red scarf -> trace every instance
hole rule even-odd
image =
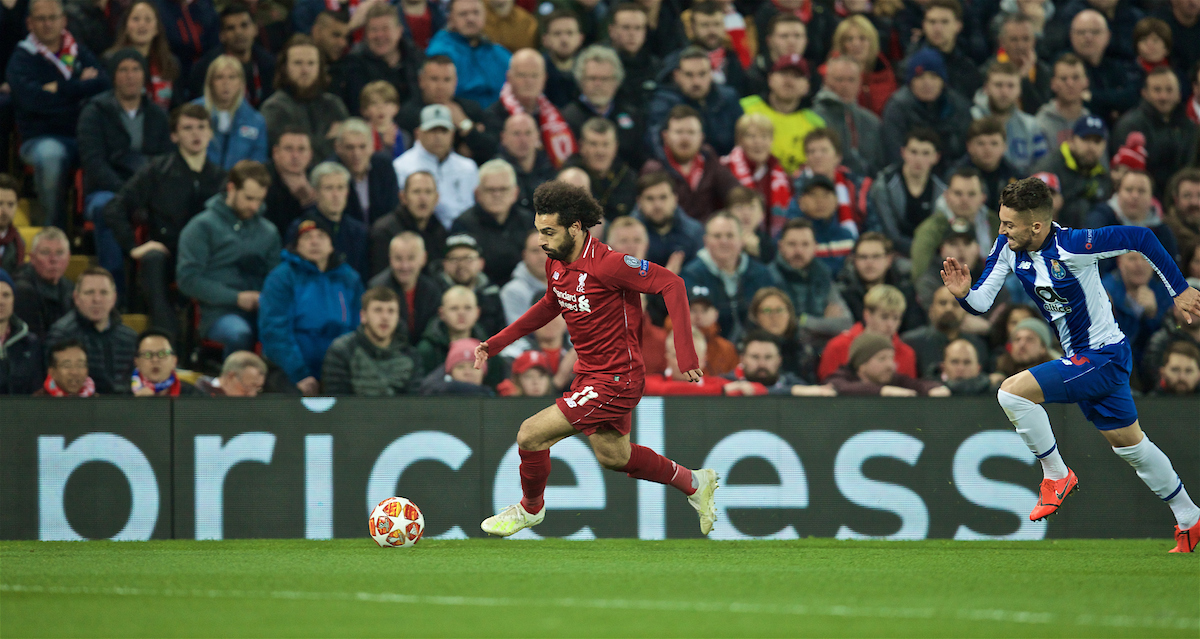
[[[1188,118],[1193,122],[1200,123],[1200,103],[1198,103],[1200,96],[1194,96],[1188,103],[1186,113]]]
[[[812,17],[812,4],[811,0],[805,0],[800,7],[794,10],[787,9],[781,6],[775,0],[771,0],[780,13],[792,13],[801,19],[801,21],[808,25]]]
[[[1148,74],[1155,69],[1159,67],[1168,67],[1169,65],[1168,59],[1166,58],[1157,63],[1152,63],[1143,59],[1139,56],[1136,61],[1143,71]]]
[[[52,377],[48,374],[43,384],[43,388],[48,395],[55,397],[89,397],[95,394],[95,383],[89,376],[78,394],[69,394],[65,391],[57,386]]]
[[[72,79],[75,63],[78,57],[78,45],[72,34],[64,29],[61,33],[61,45],[59,51],[53,53],[30,33],[21,44],[25,48],[33,53],[40,55],[52,63],[64,77],[67,81]]]
[[[698,152],[693,158],[690,171],[685,173],[679,163],[674,157],[670,149],[664,147],[665,156],[669,165],[681,176],[686,180],[693,192],[697,189],[703,177],[705,159],[702,152]]]
[[[840,225],[852,230],[857,235],[865,225],[865,215],[857,205],[857,187],[847,175],[847,169],[843,166],[839,166],[835,171],[833,180],[838,203],[838,220]],[[811,177],[815,174],[809,167],[803,167],[800,174],[805,177]]]
[[[131,377],[131,391],[136,394],[140,390],[147,387],[153,388],[156,396],[163,396],[178,397],[181,390],[182,384],[175,372],[173,370],[168,379],[157,383],[150,381],[143,376],[136,368]]]
[[[172,101],[173,93],[173,82],[164,79],[161,75],[161,71],[154,62],[150,62],[150,75],[147,82],[147,94],[151,101],[164,109],[169,110]]]
[[[748,69],[753,62],[746,36],[746,22],[743,16],[730,6],[724,17],[725,30],[730,40],[730,46],[736,53],[744,69]]]
[[[790,179],[777,158],[772,155],[768,155],[766,175],[757,180],[742,147],[738,146],[733,149],[731,153],[720,160],[726,166],[743,186],[759,191],[763,195],[768,212],[772,206],[787,208],[792,197],[792,188]]]
[[[544,95],[540,94],[537,98],[538,110],[538,122],[542,137],[543,146],[555,168],[560,168],[565,161],[577,151],[577,144],[569,126],[558,110]],[[526,112],[514,95],[510,85],[506,82],[501,91],[499,98],[510,116]]]
[[[725,84],[726,80],[726,76],[724,70],[724,66],[727,53],[725,47],[720,47],[707,53],[708,55],[713,73],[713,81],[719,84]]]

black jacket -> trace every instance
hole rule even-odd
[[[549,53],[542,51],[547,76],[544,94],[555,106],[561,109],[579,95],[580,91],[572,69],[565,71],[560,70],[551,59]]]
[[[43,343],[19,317],[12,317],[9,321],[10,334],[6,340],[0,342],[0,395],[30,395],[42,387],[45,376]]]
[[[143,95],[140,108],[143,114],[143,139],[140,151],[132,151],[130,137],[123,123],[125,114],[111,89],[92,98],[82,110],[77,127],[77,139],[81,167],[84,172],[84,189],[86,194],[101,191],[117,192],[150,157],[173,151],[171,140],[167,113]]]
[[[415,291],[415,308],[410,308],[404,290],[400,284],[392,275],[391,270],[386,267],[368,282],[368,288],[384,286],[393,290],[400,299],[401,328],[405,331],[407,342],[414,347],[418,343],[429,323],[438,316],[438,312],[441,302],[442,286],[435,278],[423,274],[419,276]],[[409,318],[415,315],[412,328],[409,332]]]
[[[338,66],[330,91],[341,98],[351,114],[360,114],[359,98],[362,90],[368,83],[379,80],[385,80],[394,86],[398,93],[402,104],[418,93],[418,74],[424,56],[408,38],[402,38],[399,43],[401,60],[398,67],[393,68],[383,59],[372,53],[364,43],[357,49],[343,58]]]
[[[205,202],[225,187],[226,172],[207,158],[199,173],[193,172],[183,157],[176,151],[154,158],[127,182],[104,209],[105,219],[122,250],[127,253],[135,247],[134,227],[144,222],[148,228],[147,239],[162,242],[174,256],[178,254],[177,247],[180,234],[187,223],[205,208]]]
[[[603,114],[598,113],[589,105],[580,98],[576,98],[562,110],[562,116],[566,120],[577,140],[582,142],[581,128],[586,121],[594,117],[603,117],[613,123],[616,127],[619,156],[632,166],[639,168],[648,156],[648,151],[644,145],[646,120],[644,110],[637,104],[644,104],[648,102],[634,102],[618,95],[607,112]]]
[[[451,229],[452,234],[466,233],[474,238],[479,244],[484,261],[484,272],[492,282],[499,286],[507,282],[515,266],[521,261],[526,237],[534,228],[534,215],[528,210],[514,205],[503,224],[499,223],[493,215],[484,211],[478,204],[460,214]]]
[[[448,232],[435,216],[431,216],[424,230],[420,229],[416,220],[403,206],[398,206],[395,210],[375,221],[369,231],[369,261],[371,272],[376,273],[389,267],[389,248],[391,240],[402,231],[412,231],[421,235],[424,240],[429,263],[442,257]]]
[[[346,208],[343,215],[360,220],[369,227],[376,221],[397,208],[399,204],[397,176],[392,165],[392,157],[390,153],[381,151],[371,155],[368,179],[369,213],[365,216],[352,178],[350,185]]]
[[[121,317],[115,309],[111,314],[108,328],[103,332],[99,332],[91,321],[81,316],[76,309],[60,318],[51,328],[48,343],[53,344],[63,340],[76,339],[83,343],[88,359],[88,374],[94,381],[99,394],[127,394],[131,392],[130,381],[137,344],[137,334],[122,323]]]
[[[481,164],[491,158],[496,153],[497,141],[484,134],[482,126],[484,111],[476,101],[456,97],[455,100],[463,110],[466,117],[475,124],[467,134],[458,129],[455,133],[455,148],[465,145],[472,159]],[[430,103],[424,101],[418,90],[414,90],[415,95],[409,101],[403,102],[395,120],[399,128],[411,134],[419,127],[421,110]]]
[[[632,214],[636,207],[637,185],[638,173],[620,157],[615,158],[608,172],[601,174],[587,169],[580,155],[576,154],[567,160],[564,167],[577,167],[586,170],[590,178],[591,190],[593,196],[604,209],[605,218],[610,221],[619,216]]]
[[[305,208],[293,195],[281,178],[272,161],[265,164],[271,179],[271,183],[264,201],[265,208],[262,216],[273,223],[281,232],[289,228],[294,220],[302,214]]]
[[[1153,177],[1156,195],[1161,198],[1173,174],[1181,167],[1185,166],[1197,145],[1198,130],[1196,124],[1186,116],[1187,102],[1179,104],[1168,116],[1164,117],[1148,102],[1143,100],[1138,107],[1122,116],[1118,121],[1110,138],[1110,153],[1114,153],[1124,144],[1129,132],[1141,131],[1146,139],[1146,171]]]
[[[387,397],[415,393],[422,379],[420,358],[415,349],[398,333],[387,348],[381,348],[372,343],[361,327],[334,340],[326,352],[322,370],[322,386],[324,394],[331,396],[350,396]]]
[[[818,64],[824,62],[828,56],[833,39],[833,34],[839,20],[833,8],[833,3],[814,0],[811,4],[811,18],[805,21],[808,44],[804,54],[814,68]],[[763,2],[753,16],[759,40],[758,50],[764,52],[768,51],[766,39],[769,32],[769,23],[772,17],[781,12],[773,2]]]
[[[635,104],[646,104],[658,86],[657,79],[662,69],[662,60],[652,53],[648,42],[634,55],[630,55],[623,51],[617,51],[625,72],[625,76],[618,91],[618,99]]]
[[[927,320],[926,315],[917,302],[914,289],[907,277],[901,275],[894,266],[884,275],[883,282],[899,289],[905,297],[906,307],[898,333],[903,333],[923,326]],[[864,298],[869,289],[858,276],[853,267],[852,260],[847,260],[846,266],[837,277],[843,297],[855,321],[863,322]]]
[[[274,89],[275,57],[257,42],[252,45],[250,62],[242,64],[245,79],[246,93],[245,97],[248,103],[257,110],[263,101],[270,96]],[[209,66],[217,57],[225,53],[224,47],[218,46],[209,51],[193,65],[188,81],[187,102],[203,97],[205,81]]]
[[[1115,120],[1114,114],[1121,114],[1135,107],[1139,99],[1141,85],[1138,70],[1133,62],[1119,59],[1106,55],[1101,60],[1099,65],[1093,66],[1084,60],[1085,70],[1089,80],[1089,88],[1091,92],[1091,101],[1086,103],[1091,112],[1099,116],[1111,125]]]
[[[51,284],[39,278],[31,263],[20,266],[12,275],[15,285],[14,314],[27,324],[31,332],[44,340],[55,322],[69,312],[74,309],[73,300],[74,282],[63,276],[57,284]]]

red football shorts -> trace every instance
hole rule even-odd
[[[622,376],[577,376],[569,389],[555,403],[573,427],[585,435],[590,435],[601,429],[613,429],[624,435],[629,435],[632,425],[632,411],[641,399],[644,388],[644,380],[630,380]]]

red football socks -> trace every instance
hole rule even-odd
[[[695,493],[691,470],[672,461],[647,448],[632,443],[629,462],[621,470],[630,477],[673,486],[689,496]]]
[[[535,514],[541,511],[544,506],[544,493],[551,470],[551,458],[549,449],[538,451],[529,451],[518,449],[521,460],[519,470],[523,495],[521,502],[522,507],[530,514]]]

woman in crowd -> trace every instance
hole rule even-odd
[[[838,26],[834,32],[831,57],[845,55],[859,62],[863,69],[863,79],[859,102],[864,107],[880,115],[889,98],[898,88],[895,72],[885,56],[880,53],[879,34],[872,22],[864,15],[851,15],[844,19]]]
[[[782,361],[782,370],[798,376],[810,383],[817,378],[816,373],[818,358],[812,346],[801,339],[795,309],[789,296],[783,291],[774,287],[768,287],[758,290],[751,302],[748,315],[750,322],[778,339]]]
[[[265,118],[245,100],[245,77],[241,62],[229,55],[221,55],[214,59],[207,70],[203,96],[193,102],[203,106],[210,112],[213,135],[208,147],[208,159],[227,170],[242,160],[251,160],[263,163],[267,161],[268,140]]]
[[[154,3],[148,0],[137,0],[130,5],[120,22],[114,45],[106,52],[106,56],[124,48],[135,48],[149,63],[149,74],[146,81],[146,93],[154,103],[168,111],[173,107],[175,95],[175,82],[180,78],[180,62],[171,52],[161,26],[160,15]]]

